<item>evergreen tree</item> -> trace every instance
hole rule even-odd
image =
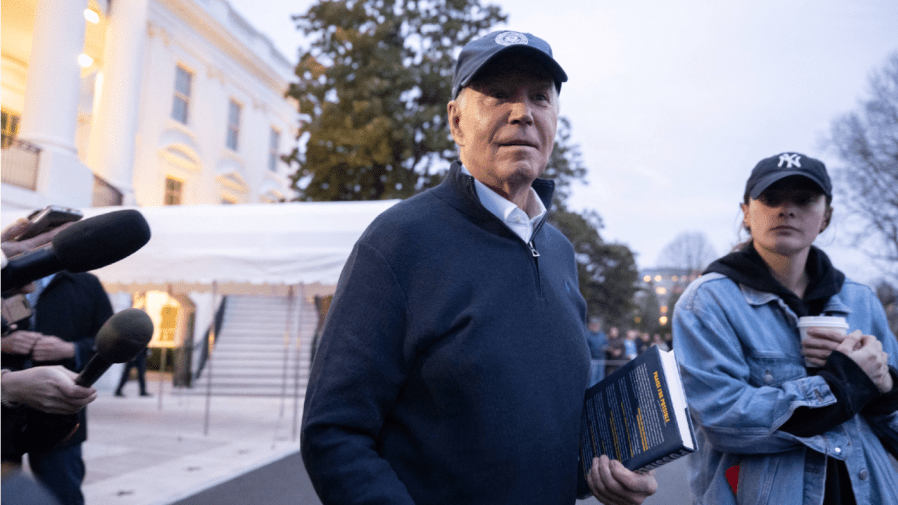
[[[293,17],[299,30],[311,40],[311,47],[301,55],[296,71],[298,80],[287,93],[297,100],[303,121],[298,134],[306,150],[295,149],[287,159],[299,167],[292,180],[303,200],[325,201],[405,198],[437,183],[456,153],[446,120],[446,105],[451,97],[451,84],[457,50],[507,18],[496,5],[482,6],[479,0],[356,0],[334,1],[321,0],[305,14]],[[626,246],[606,243],[600,238],[601,219],[594,211],[579,215],[566,209],[572,181],[582,181],[586,173],[578,147],[571,144],[569,120],[560,117],[555,146],[544,176],[556,180],[556,207],[549,219],[573,242],[577,252],[581,292],[588,302],[590,315],[603,317],[607,321],[622,321],[632,313],[637,273],[633,256]]]
[[[301,55],[296,71],[298,81],[290,86],[287,95],[297,100],[302,118],[299,136],[306,150],[294,149],[287,161],[299,165],[293,181],[303,200],[362,200],[404,198],[435,184],[455,153],[446,121],[446,105],[450,98],[455,55],[459,48],[506,18],[497,6],[482,6],[479,0],[321,0],[305,14],[293,17],[298,29],[312,41],[310,49]]]
[[[598,317],[605,321],[606,327],[629,325],[631,314],[635,308],[634,299],[637,289],[638,272],[632,252],[625,245],[606,243],[601,237],[602,220],[595,211],[587,211],[582,214],[575,213],[568,208],[567,203],[572,182],[583,182],[587,170],[583,164],[578,146],[571,144],[570,122],[562,116],[559,121],[554,148],[543,177],[556,180],[555,204],[548,220],[555,226],[572,242],[575,250],[581,294],[587,302],[588,317]]]

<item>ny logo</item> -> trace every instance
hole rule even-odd
[[[784,162],[787,164],[785,168],[792,168],[793,164],[797,167],[801,167],[799,154],[782,154],[779,158],[778,168],[782,166]]]

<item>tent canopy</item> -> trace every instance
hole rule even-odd
[[[391,200],[364,202],[312,202],[273,204],[170,206],[136,208],[148,221],[153,236],[144,247],[124,260],[94,271],[108,291],[141,292],[151,290],[170,290],[174,292],[210,292],[214,283],[216,291],[223,294],[283,294],[291,286],[303,284],[306,295],[331,293],[355,242],[376,216],[398,201]],[[86,218],[124,207],[83,208]],[[3,227],[28,213],[3,213]]]

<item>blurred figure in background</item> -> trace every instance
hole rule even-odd
[[[140,396],[146,397],[151,396],[147,391],[145,378],[146,372],[147,360],[148,356],[151,351],[148,347],[145,351],[140,352],[131,360],[125,364],[119,383],[115,391],[114,395],[120,397],[124,397],[123,389],[130,377],[130,371],[136,368],[137,379],[139,386]]]
[[[625,348],[624,340],[620,335],[618,327],[614,326],[610,328],[607,336],[606,355],[605,376],[609,375],[618,369],[623,364]]]
[[[607,343],[607,339],[606,335],[602,330],[602,324],[600,320],[596,318],[591,318],[588,326],[587,341],[591,356],[591,367],[590,372],[591,376],[589,384],[593,385],[600,381],[605,375],[605,366]]]

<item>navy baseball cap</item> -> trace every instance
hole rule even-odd
[[[832,198],[832,185],[824,164],[820,161],[798,153],[782,153],[762,160],[755,166],[746,184],[746,193],[752,199],[756,199],[772,184],[786,177],[793,176],[802,176],[809,179],[819,186],[828,198]]]
[[[452,86],[452,97],[455,98],[463,87],[467,86],[475,75],[488,64],[501,55],[513,52],[522,52],[532,56],[541,61],[552,75],[556,84],[556,88],[560,93],[561,83],[567,81],[567,75],[553,57],[550,45],[545,41],[531,34],[512,31],[497,31],[470,42],[464,46],[457,60]]]

